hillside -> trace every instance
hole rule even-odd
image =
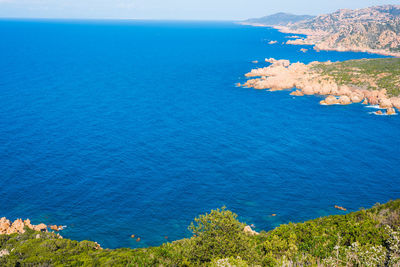
[[[80,242],[64,239],[53,233],[37,232],[27,228],[23,234],[0,235],[0,266],[189,266],[288,266],[293,264],[319,266],[398,266],[400,258],[400,199],[381,205],[377,204],[373,208],[347,214],[324,217],[302,223],[291,223],[280,226],[269,232],[256,233],[237,220],[237,215],[223,208],[198,217],[189,227],[193,237],[154,247],[143,249],[102,249],[96,242],[84,241]]]
[[[316,50],[360,51],[376,53],[395,56],[400,56],[400,5],[386,5],[354,10],[342,9],[330,14],[322,15],[316,17],[312,19],[298,22],[285,26],[277,26],[281,31],[289,33],[305,34],[309,37],[305,39],[290,40],[288,44],[304,44],[315,45]]]
[[[244,21],[244,23],[251,24],[257,24],[269,26],[286,26],[290,24],[314,18],[314,16],[304,15],[295,15],[293,14],[280,12],[272,15],[266,16],[259,18],[254,18]]]

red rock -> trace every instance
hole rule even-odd
[[[291,92],[290,95],[295,96],[304,96],[304,93],[302,91],[298,90]]]
[[[33,228],[33,230],[38,231],[47,231],[47,225],[46,225],[42,223],[38,225],[34,225]]]
[[[390,108],[392,107],[392,103],[391,103],[390,99],[386,98],[380,98],[379,100],[379,104],[380,108],[385,109]]]
[[[377,115],[383,115],[383,112],[380,110],[379,110],[374,113]]]
[[[394,97],[390,99],[392,103],[393,107],[398,108],[396,109],[400,110],[400,97]]]
[[[369,103],[372,105],[377,105],[379,102],[377,96],[373,95],[372,95],[367,98]]]
[[[386,114],[389,115],[396,115],[396,112],[394,108],[388,108]]]
[[[312,95],[314,94],[314,90],[310,85],[306,85],[302,90],[305,95]]]
[[[348,105],[352,103],[350,99],[347,95],[343,95],[341,96],[340,96],[339,100],[338,100],[341,105]]]
[[[324,102],[323,103],[327,105],[334,105],[339,103],[339,100],[334,96],[331,95],[329,96],[324,100],[323,100]]]
[[[355,92],[351,93],[350,98],[351,102],[356,103],[358,103],[362,101],[363,97],[364,96],[360,93]]]

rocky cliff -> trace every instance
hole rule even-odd
[[[320,15],[314,18],[308,18],[301,21],[290,21],[286,24],[280,23],[270,23],[265,25],[273,26],[283,32],[290,33],[307,35],[307,38],[302,38],[290,40],[286,43],[296,45],[314,45],[317,50],[357,51],[368,52],[400,57],[400,5],[386,5],[354,10],[346,9],[342,9],[330,14]]]

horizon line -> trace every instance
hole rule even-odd
[[[180,19],[162,18],[158,19],[154,18],[120,18],[106,17],[102,17],[96,18],[92,17],[84,18],[86,17],[79,18],[81,17],[1,17],[0,15],[0,20],[83,20],[94,21],[98,20],[117,21],[201,21],[208,22],[206,21],[213,22],[240,22],[245,20],[247,19]]]

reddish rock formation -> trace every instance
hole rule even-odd
[[[302,91],[298,90],[291,92],[290,95],[295,96],[304,96],[304,93]]]
[[[320,104],[325,105],[334,105],[339,103],[339,100],[334,96],[331,95],[329,96],[324,100],[321,101]]]
[[[398,108],[396,109],[400,110],[400,97],[393,97],[395,98],[391,98],[391,100],[393,107]]]
[[[64,230],[64,226],[50,225],[50,227],[49,225],[50,229],[56,231],[60,231]]]
[[[343,95],[341,96],[340,96],[339,100],[338,100],[341,105],[348,105],[352,103],[350,99],[347,95]]]
[[[356,92],[354,92],[350,94],[350,96],[351,102],[356,103],[360,103],[363,99],[364,97],[362,93]]]
[[[388,108],[386,114],[389,115],[396,115],[396,113],[395,109],[391,107],[392,108]]]
[[[383,115],[383,112],[380,110],[379,110],[374,113],[377,115]]]
[[[28,219],[24,221],[22,219],[18,219],[16,220],[12,223],[7,219],[4,217],[0,219],[0,234],[6,234],[8,235],[16,233],[24,233],[25,231],[25,227],[37,231],[47,231],[47,227],[45,224],[33,225],[31,223],[29,219]]]
[[[374,90],[370,91],[365,89],[360,89],[353,86],[339,85],[329,76],[327,76],[315,70],[314,66],[322,63],[318,62],[312,62],[307,65],[300,63],[291,63],[286,60],[278,60],[272,58],[264,60],[272,64],[267,67],[254,69],[244,76],[253,78],[246,81],[242,86],[256,89],[269,89],[270,91],[283,90],[297,88],[298,90],[291,92],[290,95],[298,96],[307,95],[329,95],[326,99],[321,101],[320,104],[327,105],[341,104],[346,105],[353,103],[359,103],[364,100],[363,104],[380,105],[380,107],[385,109],[393,107],[400,109],[400,97],[395,97],[389,98],[385,89],[379,90]],[[325,62],[328,66],[332,62]]]
[[[380,108],[385,109],[391,108],[392,106],[392,105],[391,101],[387,98],[380,98],[379,100],[379,104]],[[382,96],[385,97],[385,95]]]

